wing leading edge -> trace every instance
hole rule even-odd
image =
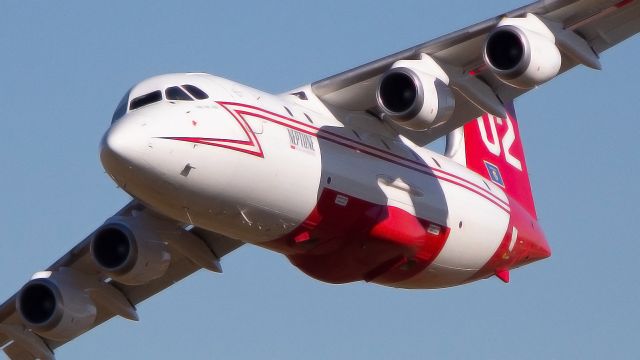
[[[456,93],[456,101],[462,103],[446,123],[432,130],[421,132],[412,131],[398,127],[398,132],[419,144],[426,144],[486,112],[500,115],[502,104],[507,103],[529,90],[506,85],[485,68],[483,58],[483,46],[488,35],[504,18],[520,18],[532,14],[580,37],[596,55],[640,31],[640,0],[548,0],[536,2],[469,27],[311,84],[312,92],[331,110],[376,113],[376,88],[381,76],[397,62],[403,60],[432,59],[446,72]],[[219,271],[219,259],[239,247],[243,243],[197,228],[190,228],[159,216],[137,202],[131,202],[113,216],[119,219],[141,218],[161,227],[171,260],[162,275],[142,284],[125,284],[109,277],[97,269],[91,257],[90,247],[95,231],[38,276],[44,277],[63,274],[84,286],[79,290],[95,304],[95,316],[89,325],[80,332],[59,340],[42,337],[27,328],[16,310],[16,294],[0,306],[0,347],[13,360],[54,359],[53,350],[74,338],[117,315],[133,320],[137,320],[136,305],[201,268]],[[563,49],[561,73],[581,64],[597,68],[599,63],[591,58],[585,59]]]
[[[640,31],[640,2],[636,0],[549,0],[539,1],[446,35],[327,78],[310,84],[313,92],[331,111],[352,111],[379,114],[380,110],[376,98],[377,87],[383,74],[399,61],[408,60],[419,60],[426,57],[433,59],[447,74],[451,81],[450,85],[456,93],[456,109],[452,117],[443,125],[424,131],[412,131],[399,126],[394,126],[398,132],[419,145],[425,145],[463,125],[468,121],[488,112],[501,117],[505,117],[504,105],[530,90],[507,85],[487,69],[483,56],[484,45],[488,35],[506,18],[524,18],[530,13],[567,35],[556,37],[556,43],[562,51],[562,65],[560,74],[580,64],[599,69],[598,55],[608,49]],[[579,49],[562,48],[562,43],[568,36],[583,43]]]
[[[85,332],[118,315],[131,320],[139,320],[134,306],[202,268],[220,272],[219,259],[238,248],[242,243],[199,228],[187,228],[182,224],[163,218],[133,200],[110,219],[138,217],[151,224],[158,224],[164,233],[161,241],[166,241],[171,260],[165,272],[159,277],[139,285],[127,285],[110,278],[97,269],[90,255],[90,247],[95,231],[77,245],[43,272],[37,273],[34,277],[50,275],[71,278],[83,285],[80,290],[89,296],[95,306],[96,316],[87,328],[71,337],[61,340],[54,340],[40,336],[26,327],[17,311],[16,303],[17,293],[0,306],[0,346],[11,360],[55,359],[53,350]]]

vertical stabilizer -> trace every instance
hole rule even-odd
[[[469,122],[462,128],[453,133],[448,140],[457,141],[458,145],[450,155],[455,160],[464,165],[471,170],[481,175],[504,189],[511,199],[517,201],[533,218],[537,218],[523,147],[513,103],[509,103],[506,107],[508,112],[508,118],[503,119],[487,114]]]

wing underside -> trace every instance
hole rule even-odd
[[[238,248],[244,243],[198,228],[188,227],[155,214],[137,202],[132,201],[113,216],[126,219],[132,217],[152,219],[153,223],[172,233],[179,234],[186,231],[189,235],[190,243],[182,236],[177,235],[173,238],[165,238],[171,259],[167,269],[162,276],[139,285],[127,285],[106,277],[96,268],[90,255],[90,244],[95,232],[91,234],[61,258],[49,267],[46,271],[56,274],[70,274],[88,279],[82,291],[89,294],[96,308],[96,315],[91,324],[75,336],[62,340],[55,340],[40,336],[26,327],[17,311],[16,304],[17,293],[0,306],[0,346],[11,359],[27,360],[36,359],[54,359],[53,350],[83,333],[118,315],[133,320],[138,320],[135,306],[150,297],[203,268],[220,273],[219,259]]]
[[[466,28],[319,81],[310,85],[312,92],[330,111],[361,113],[369,117],[381,117],[376,95],[381,77],[399,61],[416,60],[432,61],[445,73],[455,98],[456,107],[449,119],[438,126],[424,131],[415,131],[396,125],[397,132],[420,145],[424,145],[458,128],[468,121],[488,112],[502,117],[505,113],[503,106],[529,90],[507,84],[487,69],[482,53],[488,36],[505,19],[533,16],[563,36],[556,38],[560,45],[562,63],[558,73],[564,72],[580,64],[599,69],[599,54],[640,31],[640,0],[542,0]],[[146,281],[121,281],[104,273],[97,268],[91,254],[91,244],[97,232],[92,233],[39,276],[43,278],[59,276],[75,286],[71,289],[92,304],[95,314],[82,330],[67,336],[42,336],[42,332],[32,331],[19,314],[16,305],[17,293],[0,306],[0,347],[13,360],[54,359],[53,350],[85,332],[117,315],[137,321],[135,305],[141,302],[202,268],[219,271],[219,259],[241,246],[241,242],[201,229],[191,227],[159,216],[133,200],[109,220],[121,223],[132,222],[147,230],[162,229],[161,244],[170,259],[160,275]]]

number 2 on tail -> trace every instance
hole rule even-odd
[[[496,117],[489,115],[487,118],[489,123],[492,136],[492,142],[488,139],[486,127],[482,117],[479,117],[475,120],[477,121],[481,137],[489,152],[499,157],[501,156],[501,146],[498,137],[496,127]],[[504,149],[505,158],[506,162],[522,172],[522,166],[521,161],[514,157],[510,152],[512,146],[515,140],[515,133],[513,124],[510,118],[505,119],[498,119],[498,121],[506,121],[507,125],[507,131],[501,139],[502,149]]]

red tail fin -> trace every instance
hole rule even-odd
[[[464,127],[464,134],[466,165],[469,169],[481,175],[502,187],[508,195],[530,213],[533,217],[537,219],[521,138],[513,104],[507,104],[508,119],[502,119],[486,114],[479,118],[468,123]]]

